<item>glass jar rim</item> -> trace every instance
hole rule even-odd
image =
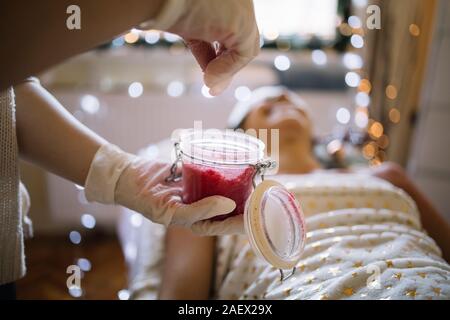
[[[209,129],[205,130],[185,129],[179,135],[179,146],[181,154],[196,162],[213,165],[255,165],[264,158],[265,143],[251,135],[232,130]]]

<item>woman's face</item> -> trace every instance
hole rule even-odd
[[[291,101],[287,95],[282,95],[277,98],[266,101],[260,105],[253,108],[247,116],[242,126],[244,130],[250,129],[254,129],[257,131],[260,129],[268,129],[270,134],[270,129],[279,129],[280,137],[280,145],[303,143],[310,144],[311,138],[311,123],[305,110],[302,106],[297,106]]]

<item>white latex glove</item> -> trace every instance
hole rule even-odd
[[[235,204],[233,200],[220,196],[209,197],[188,205],[183,203],[181,197],[182,188],[180,182],[166,182],[165,180],[170,174],[170,164],[147,160],[124,152],[114,145],[106,144],[98,150],[91,164],[85,186],[85,192],[87,200],[108,204],[117,203],[142,214],[154,222],[166,225],[179,225],[193,229],[197,234],[204,235],[235,233],[240,231],[234,231],[223,222],[201,221],[218,215],[227,214],[234,210]]]
[[[222,221],[203,221],[193,224],[191,228],[192,232],[199,235],[208,236],[228,235],[239,234],[245,234],[244,224],[243,219],[243,214],[235,216],[226,219]]]
[[[156,18],[141,25],[145,29],[153,28],[176,34],[183,38],[197,60],[204,72],[204,83],[210,90],[210,94],[217,95],[227,88],[233,75],[254,58],[260,52],[260,41],[254,13],[253,2],[249,0],[167,0]]]

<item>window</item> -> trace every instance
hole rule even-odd
[[[304,0],[254,0],[255,12],[258,25],[261,33],[266,40],[274,40],[279,37],[299,37],[303,39],[308,40],[314,37],[327,42],[335,40],[336,36],[336,27],[339,21],[338,12],[338,0],[322,0],[318,1]]]

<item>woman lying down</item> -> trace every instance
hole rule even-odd
[[[146,224],[141,227],[137,248],[137,258],[132,269],[130,288],[133,298],[191,299],[450,299],[450,267],[447,262],[450,258],[450,227],[428,200],[407,177],[399,166],[386,164],[365,172],[347,173],[322,170],[311,152],[311,124],[304,104],[299,97],[281,88],[263,88],[256,91],[251,102],[237,107],[231,117],[231,126],[246,129],[280,128],[280,151],[279,176],[270,178],[284,183],[298,198],[305,213],[307,233],[305,249],[296,271],[288,280],[280,281],[279,271],[255,256],[245,236],[199,237],[182,228],[171,227],[165,233],[159,226]],[[148,244],[154,247],[157,236],[165,234],[165,242],[161,242],[160,250],[164,255],[149,256]]]

